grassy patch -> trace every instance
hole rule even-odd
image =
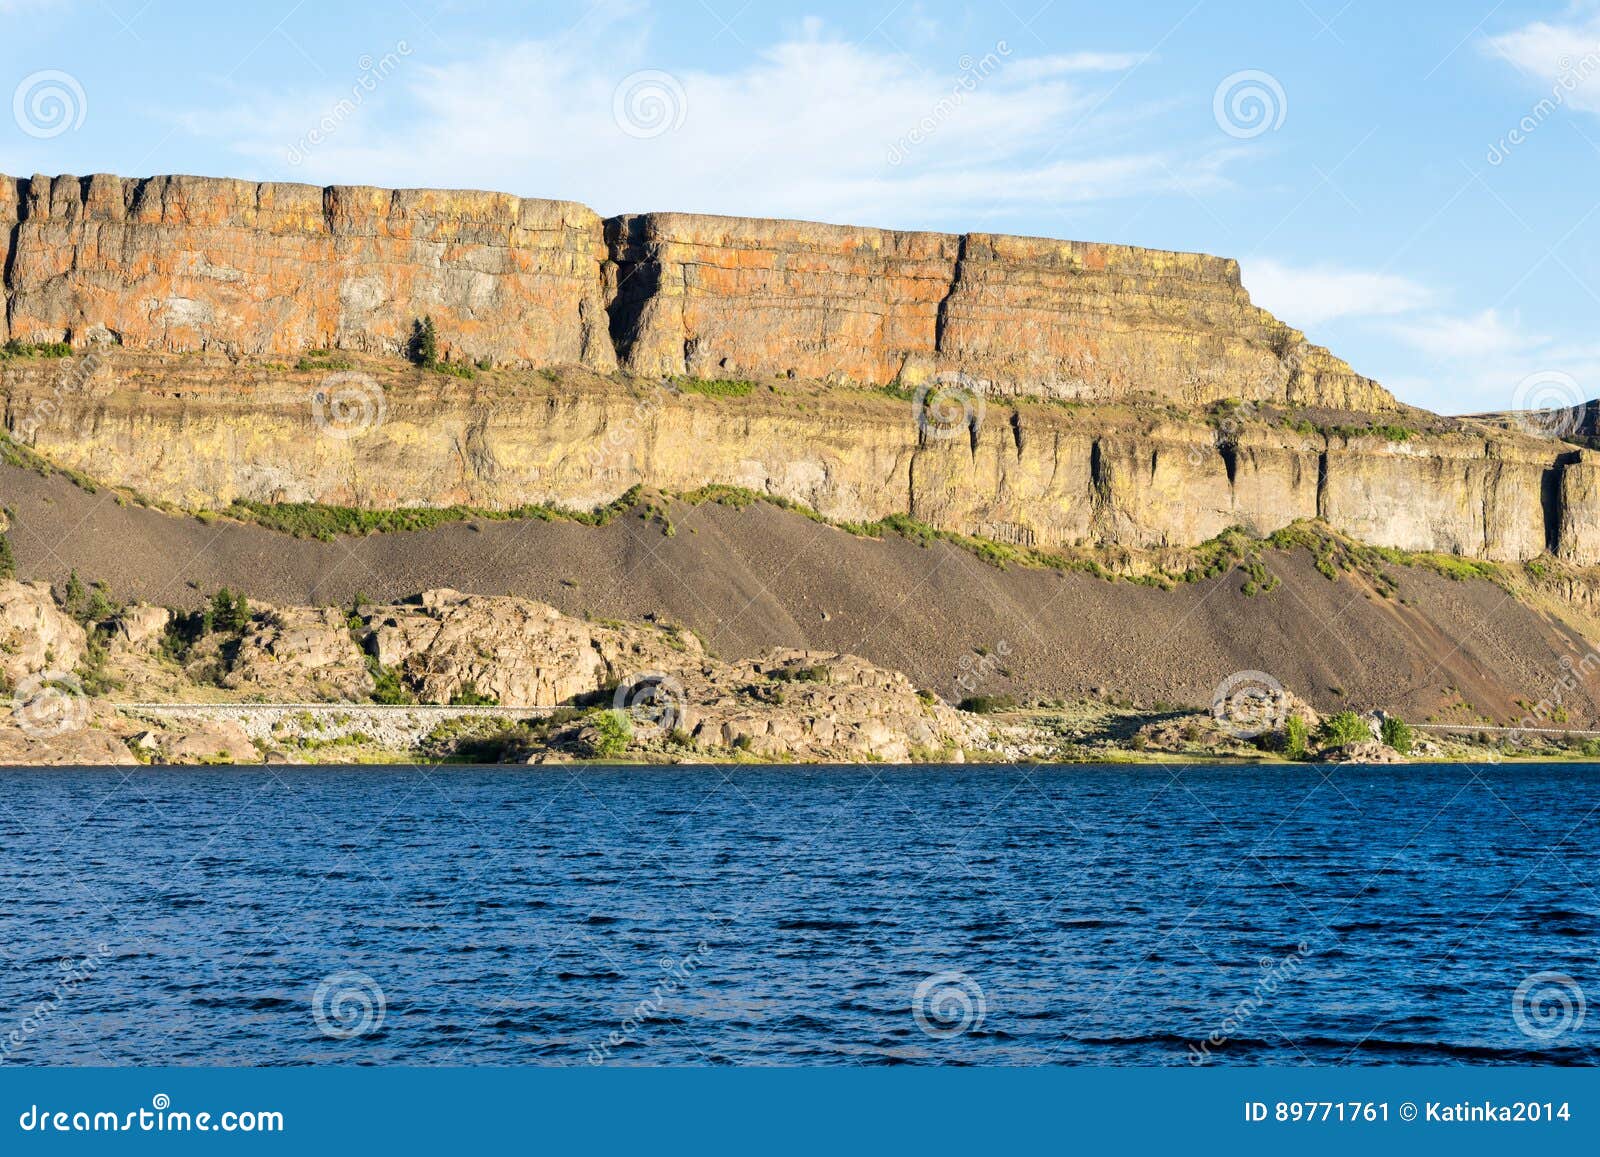
[[[702,379],[685,376],[672,378],[672,385],[678,391],[716,398],[727,397],[746,397],[756,389],[756,383],[746,380],[718,379]]]
[[[602,527],[633,506],[640,496],[637,486],[609,504],[587,513],[540,504],[532,504],[500,510],[454,505],[446,507],[420,507],[379,510],[315,503],[263,503],[238,499],[224,511],[227,516],[297,537],[331,541],[339,535],[354,536],[428,530],[449,524],[468,521],[500,521],[526,519],[545,521],[570,521]]]
[[[294,368],[299,372],[322,371],[341,371],[353,369],[356,363],[350,359],[337,355],[332,351],[320,349],[309,351],[298,359]]]

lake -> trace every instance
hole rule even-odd
[[[38,769],[0,771],[0,1045],[9,1064],[1113,1064],[1597,1063],[1600,1013],[1586,1014],[1584,990],[1600,995],[1600,772],[1591,766],[887,768],[883,767]]]

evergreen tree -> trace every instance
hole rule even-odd
[[[436,327],[430,315],[414,322],[408,350],[410,358],[414,363],[425,368],[434,368],[438,363],[438,344]]]
[[[214,595],[208,613],[211,627],[216,630],[235,633],[241,632],[250,624],[251,614],[247,599],[241,594],[236,596],[225,586]]]

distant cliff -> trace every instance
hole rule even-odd
[[[75,358],[0,357],[5,430],[58,463],[188,509],[221,508],[236,499],[381,507],[463,504],[504,509],[534,502],[588,509],[638,485],[682,492],[710,484],[745,486],[848,521],[907,514],[938,528],[1029,547],[1187,548],[1237,524],[1262,535],[1307,518],[1377,545],[1509,561],[1551,554],[1578,566],[1600,565],[1600,453],[1501,422],[1447,420],[1400,407],[1386,391],[1248,301],[1235,262],[1209,256],[996,235],[917,233],[779,221],[659,213],[603,219],[581,205],[498,194],[91,176],[0,180],[5,312],[0,339],[72,345]],[[451,374],[426,373],[397,357],[420,317],[433,317]],[[930,428],[915,387],[955,375],[954,406]]]
[[[1372,411],[1394,408],[1390,394],[1249,301],[1234,261],[1202,255],[989,234],[942,234],[668,213],[602,218],[579,204],[490,193],[309,186],[176,176],[130,179],[100,175],[0,179],[0,256],[4,270],[5,313],[0,340],[118,344],[134,349],[283,358],[317,347],[396,354],[419,316],[434,317],[446,352],[458,360],[714,378],[786,375],[836,383],[917,385],[935,374],[965,373],[983,392],[1091,401],[1146,397],[1194,406],[1228,398]]]

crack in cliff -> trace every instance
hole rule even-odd
[[[15,267],[21,240],[21,224],[27,217],[28,210],[27,191],[30,182],[14,178],[17,203],[17,219],[9,226],[4,267],[0,274],[0,286],[4,295],[4,315],[6,334],[10,335],[16,294],[15,277]]]
[[[606,298],[604,306],[608,320],[608,334],[618,366],[628,366],[634,349],[641,338],[645,312],[660,290],[661,277],[660,244],[649,245],[647,218],[639,216],[615,216],[604,220],[602,225],[608,261],[616,273],[614,281],[608,279],[604,287]]]
[[[969,234],[963,233],[957,237],[957,252],[946,291],[939,301],[935,316],[935,327],[933,349],[935,355],[945,352],[945,339],[948,323],[948,312],[949,304],[963,277],[968,244]]]
[[[1317,455],[1316,506],[1316,518],[1326,521],[1329,519],[1327,495],[1329,480],[1329,462],[1328,451],[1325,446]]]
[[[1581,451],[1574,450],[1557,454],[1551,464],[1540,473],[1540,498],[1545,548],[1551,555],[1559,555],[1561,546],[1561,525],[1564,513],[1563,482],[1567,467],[1578,464],[1582,457]]]

